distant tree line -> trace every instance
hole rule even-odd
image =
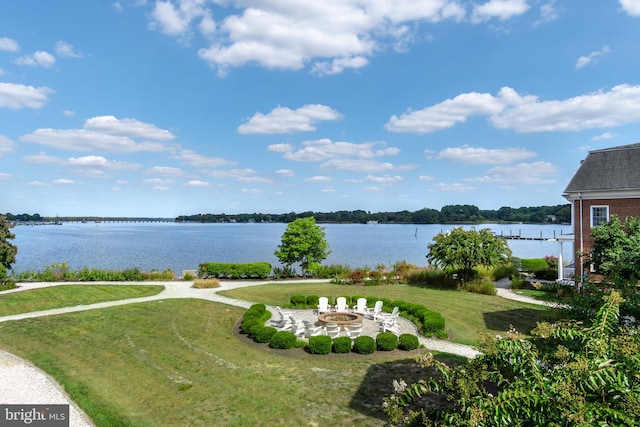
[[[503,222],[542,223],[571,223],[571,211],[570,204],[564,205],[514,208],[502,207],[497,210],[482,210],[473,205],[448,205],[439,210],[425,208],[412,212],[405,210],[397,212],[384,212],[372,213],[365,210],[325,212],[314,212],[310,211],[298,213],[293,212],[280,214],[251,213],[235,214],[210,214],[184,215],[174,218],[176,222],[220,223],[231,222],[245,223],[252,222],[265,222],[290,223],[300,218],[314,217],[317,223],[365,223],[369,222],[390,223],[424,224]]]

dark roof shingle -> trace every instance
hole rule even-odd
[[[566,189],[565,193],[585,192],[590,191],[623,190],[640,189],[640,143],[633,144],[591,151],[581,164]]]

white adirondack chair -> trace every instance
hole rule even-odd
[[[323,328],[322,326],[316,326],[313,322],[305,320],[304,322],[303,320],[305,327],[305,337],[308,338],[312,336],[316,336],[322,334]]]
[[[291,332],[295,334],[297,336],[301,336],[305,334],[306,329],[304,324],[303,321],[297,319],[293,316],[290,316],[291,322]]]
[[[318,309],[317,307],[318,314],[320,314],[325,313],[330,311],[330,308],[327,297],[320,297],[319,300]]]
[[[361,335],[363,331],[363,324],[361,323],[353,323],[346,328],[345,335],[347,336],[353,340]]]
[[[365,298],[359,298],[357,299],[357,303],[353,308],[353,312],[365,316],[367,313],[367,299]]]
[[[335,310],[338,312],[344,312],[348,311],[348,307],[346,303],[346,298],[344,297],[338,297],[336,301]]]
[[[378,320],[378,318],[382,312],[383,301],[376,301],[376,302],[373,308],[368,308],[367,311],[367,317],[374,320]]]
[[[337,338],[340,334],[340,326],[335,323],[327,323],[325,326],[325,331],[326,335],[332,338]]]

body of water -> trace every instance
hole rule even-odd
[[[274,254],[287,224],[193,224],[171,223],[66,223],[62,225],[18,226],[11,230],[16,236],[13,242],[19,249],[16,263],[12,268],[17,272],[43,269],[49,264],[66,262],[73,270],[85,267],[114,270],[137,267],[145,271],[170,269],[179,275],[184,270],[197,269],[199,264],[205,262],[269,262],[273,267],[280,264]],[[426,266],[427,246],[437,233],[451,229],[452,225],[362,224],[323,224],[331,253],[324,264],[346,264],[352,267],[391,265],[398,261],[404,261],[420,266]],[[570,225],[484,224],[475,228],[489,228],[497,234],[519,234],[524,237],[540,237],[551,238],[555,235],[572,233]],[[558,255],[559,248],[557,242],[520,240],[508,240],[513,255],[522,258],[543,257],[547,255]],[[573,259],[572,244],[564,244],[563,253],[565,261]]]

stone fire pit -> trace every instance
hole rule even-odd
[[[319,315],[318,320],[322,325],[326,325],[328,323],[335,323],[343,328],[346,326],[349,326],[354,323],[363,323],[363,316],[359,314],[355,313],[341,312],[328,312]]]

